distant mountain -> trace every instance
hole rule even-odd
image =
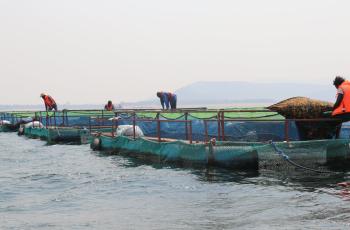
[[[17,111],[15,110],[22,111],[34,111],[45,110],[45,108],[43,104],[29,105],[21,105],[18,104],[14,105],[0,105],[0,111]],[[58,104],[58,108],[59,110],[64,109],[76,109],[74,110],[83,109],[103,109],[103,105],[98,105],[88,104],[78,105],[62,104]]]
[[[215,103],[255,103],[276,102],[288,98],[298,96],[303,96],[321,100],[332,101],[335,99],[335,88],[331,85],[302,84],[292,83],[257,83],[239,82],[229,81],[227,82],[196,82],[177,90],[176,93],[178,97],[178,101],[185,104],[196,104],[205,102],[210,104]]]
[[[335,88],[331,85],[304,84],[290,83],[255,83],[230,81],[224,82],[206,82],[203,81],[190,84],[175,91],[178,98],[178,107],[208,106],[213,107],[241,106],[268,105],[291,97],[302,96],[333,102],[335,99]],[[148,100],[130,103],[126,102],[121,103],[123,108],[160,108],[159,98],[153,97]],[[40,110],[44,109],[42,104],[38,105],[0,105],[0,110]],[[84,105],[71,105],[67,104],[63,105],[59,104],[59,109],[99,109],[103,108],[103,105],[92,105],[88,104]]]

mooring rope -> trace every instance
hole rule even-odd
[[[240,117],[230,116],[232,117],[228,116],[224,116],[224,118],[226,118],[230,119],[230,118],[234,119],[238,118],[237,119],[241,118],[242,119],[251,119],[264,118],[273,117],[278,115],[278,113],[273,114],[265,115],[253,117]]]
[[[292,165],[305,170],[314,172],[321,173],[334,174],[339,172],[330,171],[326,171],[314,169],[304,166],[300,165],[295,162],[291,160],[290,160],[289,156],[284,153],[281,149],[279,149],[273,141],[271,141],[269,142],[277,154],[279,155],[285,160]]]
[[[57,126],[56,128],[59,138],[61,136],[60,132]]]

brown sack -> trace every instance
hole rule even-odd
[[[304,119],[321,118],[326,116],[323,113],[327,111],[331,111],[333,107],[332,103],[308,98],[304,97],[294,97],[282,101],[268,107],[268,109],[277,112],[286,118],[293,119]]]

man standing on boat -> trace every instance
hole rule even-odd
[[[108,101],[108,102],[104,107],[105,110],[109,111],[113,111],[115,109],[113,104],[111,100]]]
[[[54,99],[49,95],[45,93],[41,93],[40,97],[44,100],[44,104],[45,104],[46,111],[51,111],[53,110],[57,111],[57,105]]]
[[[333,84],[337,90],[337,98],[333,108],[332,116],[335,118],[341,119],[343,121],[349,121],[350,119],[350,82],[339,76],[338,76],[334,79]]]
[[[173,93],[169,92],[157,92],[157,97],[160,98],[160,102],[162,106],[162,109],[165,109],[163,108],[169,109],[169,106],[172,109],[176,109],[177,105],[177,95]]]

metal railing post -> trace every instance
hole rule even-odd
[[[102,110],[102,126],[104,126],[104,110]]]
[[[111,122],[111,136],[114,137],[114,117]]]
[[[57,128],[56,115],[56,111],[54,111],[54,124],[55,128]]]
[[[186,140],[190,139],[189,138],[188,131],[188,121],[187,123],[188,117],[188,112],[185,112],[185,120],[186,120],[185,124],[185,128]]]
[[[118,112],[115,113],[117,119],[114,121],[112,122],[115,122],[115,131],[116,133],[119,125],[118,116]]]
[[[285,121],[284,127],[285,137],[285,141],[287,141],[288,143],[289,139],[289,121],[287,118]]]
[[[47,116],[49,116],[47,110],[46,113],[46,128],[48,128],[49,117]]]
[[[64,119],[64,111],[62,111],[62,124],[63,128],[65,125],[64,122],[65,124]]]
[[[66,126],[69,126],[69,120],[68,115],[68,111],[65,112],[66,116]]]
[[[204,129],[205,133],[204,142],[208,142],[208,131],[207,120],[204,120]]]
[[[191,145],[192,143],[192,121],[188,121],[190,122],[189,125],[189,141]],[[187,124],[187,121],[186,122]]]
[[[221,132],[220,125],[221,127],[220,118],[220,112],[218,112],[217,117],[218,132],[218,140],[220,140]]]
[[[133,138],[135,141],[136,137],[136,113],[133,113]]]
[[[159,126],[161,126],[159,118],[159,114],[158,112],[156,117],[157,121],[157,132],[158,142],[161,142],[161,127]]]
[[[221,122],[222,136],[222,141],[225,141],[225,122],[224,111],[222,111],[221,114]]]

